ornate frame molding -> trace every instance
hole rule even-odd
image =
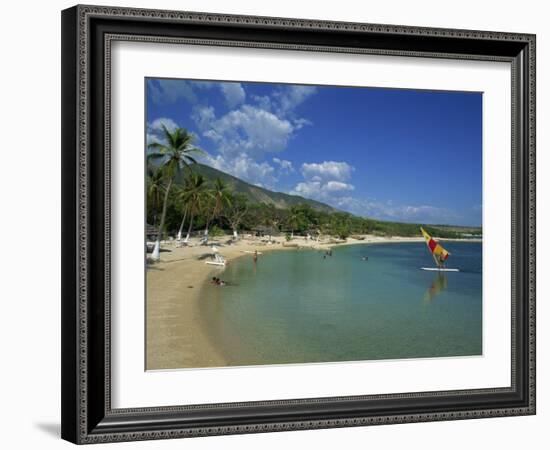
[[[522,34],[278,18],[90,6],[77,6],[63,12],[63,76],[64,86],[63,109],[63,222],[64,228],[63,273],[63,378],[71,381],[63,386],[62,435],[75,443],[90,443],[322,428],[535,414],[535,51],[535,35]],[[512,386],[508,388],[351,397],[337,397],[303,400],[112,410],[110,399],[110,83],[111,43],[116,40],[203,45],[236,46],[275,49],[393,55],[399,56],[506,61],[512,63],[512,151],[513,155],[512,268],[513,273],[512,344]],[[400,413],[352,415],[351,411],[341,417],[312,419],[305,414],[292,419],[242,423],[213,423],[206,426],[183,421],[171,427],[168,420],[192,410],[208,414],[208,410],[250,407],[278,408],[358,401],[368,402],[389,400],[414,401],[418,399],[452,397],[473,399],[492,395],[518,393],[519,386],[523,388],[520,398],[501,407],[454,408]],[[188,26],[208,31],[214,28],[225,34],[233,27],[244,28],[254,39],[250,40],[200,36],[158,36],[137,32],[116,32],[129,23],[146,28],[147,24],[158,23],[183,30]],[[298,37],[313,30],[335,34],[345,41],[347,36],[376,37],[377,47],[332,45],[328,42],[274,42],[254,34],[262,30],[274,37],[283,32]],[[102,83],[101,104],[104,124],[97,130],[94,99]],[[98,254],[92,237],[103,227],[102,249]],[[103,367],[89,355],[102,343]],[[478,50],[483,43],[499,42],[492,54]],[[97,304],[96,280],[102,274],[101,306]],[[444,40],[460,51],[447,52],[438,50]],[[91,149],[103,146],[103,156],[98,163]],[[101,403],[92,402],[89,395],[97,395],[98,386],[102,386]],[[114,23],[112,30],[108,25],[99,31],[94,28],[100,20]],[[102,384],[90,379],[99,373],[105,377]],[[390,37],[395,48],[380,48]],[[417,49],[406,42],[422,42],[424,47]],[[102,225],[97,220],[98,208],[103,210]],[[94,318],[98,307],[101,323]],[[406,48],[397,48],[402,39]]]

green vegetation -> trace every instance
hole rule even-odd
[[[278,192],[274,192],[264,188],[250,184],[233,176],[208,166],[198,163],[193,166],[193,171],[202,175],[209,180],[214,180],[218,178],[224,183],[229,191],[235,194],[241,194],[251,203],[261,203],[272,204],[278,208],[283,209],[287,209],[294,205],[305,204],[309,205],[315,209],[330,212],[334,212],[338,210],[324,203],[294,195]],[[176,183],[182,183],[184,178],[185,174],[181,173],[176,179]]]
[[[325,204],[297,196],[274,192],[254,186],[215,169],[197,163],[191,155],[201,151],[193,146],[193,136],[181,128],[171,132],[164,127],[165,138],[168,144],[153,143],[148,147],[154,151],[148,154],[147,201],[147,223],[159,229],[155,249],[159,252],[161,235],[172,235],[181,240],[183,231],[187,226],[187,233],[184,242],[188,241],[193,230],[202,230],[204,243],[208,242],[209,234],[220,236],[223,232],[232,233],[236,240],[240,232],[245,231],[271,236],[283,233],[289,241],[297,234],[314,236],[324,235],[342,239],[355,235],[372,234],[382,236],[421,236],[420,225],[433,236],[444,238],[458,238],[481,234],[481,228],[389,222],[359,217],[346,212],[339,211]],[[153,258],[157,259],[161,254],[153,252]]]
[[[175,176],[186,168],[189,169],[190,164],[197,163],[192,154],[202,152],[197,148],[192,146],[195,137],[182,128],[178,128],[171,133],[163,124],[162,126],[165,140],[165,144],[158,142],[150,143],[148,147],[151,151],[148,155],[148,161],[158,161],[158,166],[149,166],[149,173],[153,173],[151,178],[157,178],[159,183],[159,189],[164,190],[164,196],[158,234],[152,256],[153,261],[160,259],[160,243],[162,231],[165,229],[165,224],[171,189]],[[149,193],[153,187],[151,184],[148,188]],[[157,188],[152,191],[155,192]]]

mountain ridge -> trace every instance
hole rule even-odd
[[[244,195],[251,203],[262,203],[271,204],[278,208],[285,209],[301,204],[307,204],[316,210],[330,213],[339,212],[339,210],[325,203],[295,195],[274,191],[254,185],[232,175],[204,164],[198,163],[192,166],[193,171],[202,175],[209,181],[213,181],[217,178],[221,179],[228,187],[230,191]],[[175,179],[177,184],[182,184],[182,174]]]
[[[250,203],[262,203],[271,204],[280,209],[287,209],[293,206],[304,204],[308,205],[317,211],[329,213],[341,212],[345,212],[322,202],[305,198],[301,196],[278,192],[254,185],[232,175],[204,164],[198,163],[192,165],[192,170],[204,176],[209,182],[213,182],[216,178],[220,178],[228,187],[231,192],[241,194],[245,196]],[[424,226],[439,230],[447,230],[461,232],[481,233],[482,227],[480,226],[457,225],[443,224],[436,225],[430,224],[424,224]],[[365,217],[361,217],[380,224],[390,225],[394,224],[412,226],[416,225],[420,226],[422,223],[404,222],[399,222]],[[175,180],[176,184],[183,184],[184,173],[180,171]],[[353,214],[349,213],[354,217],[360,217]]]

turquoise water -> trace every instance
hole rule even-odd
[[[459,268],[461,272],[441,274],[419,270],[420,267],[433,267],[434,263],[424,243],[406,243],[346,246],[333,249],[333,257],[323,258],[324,251],[298,250],[269,252],[261,256],[255,266],[252,257],[243,257],[233,261],[219,276],[228,282],[228,286],[205,285],[201,298],[201,315],[210,338],[231,366],[244,365],[349,361],[429,357],[480,355],[482,351],[482,247],[480,243],[447,242],[445,246],[451,253],[448,266]],[[368,256],[368,261],[361,260],[362,256]]]

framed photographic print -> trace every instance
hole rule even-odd
[[[76,6],[62,12],[62,184],[63,188],[62,347],[62,437],[76,443],[88,443],[535,414],[535,35],[89,6]]]

